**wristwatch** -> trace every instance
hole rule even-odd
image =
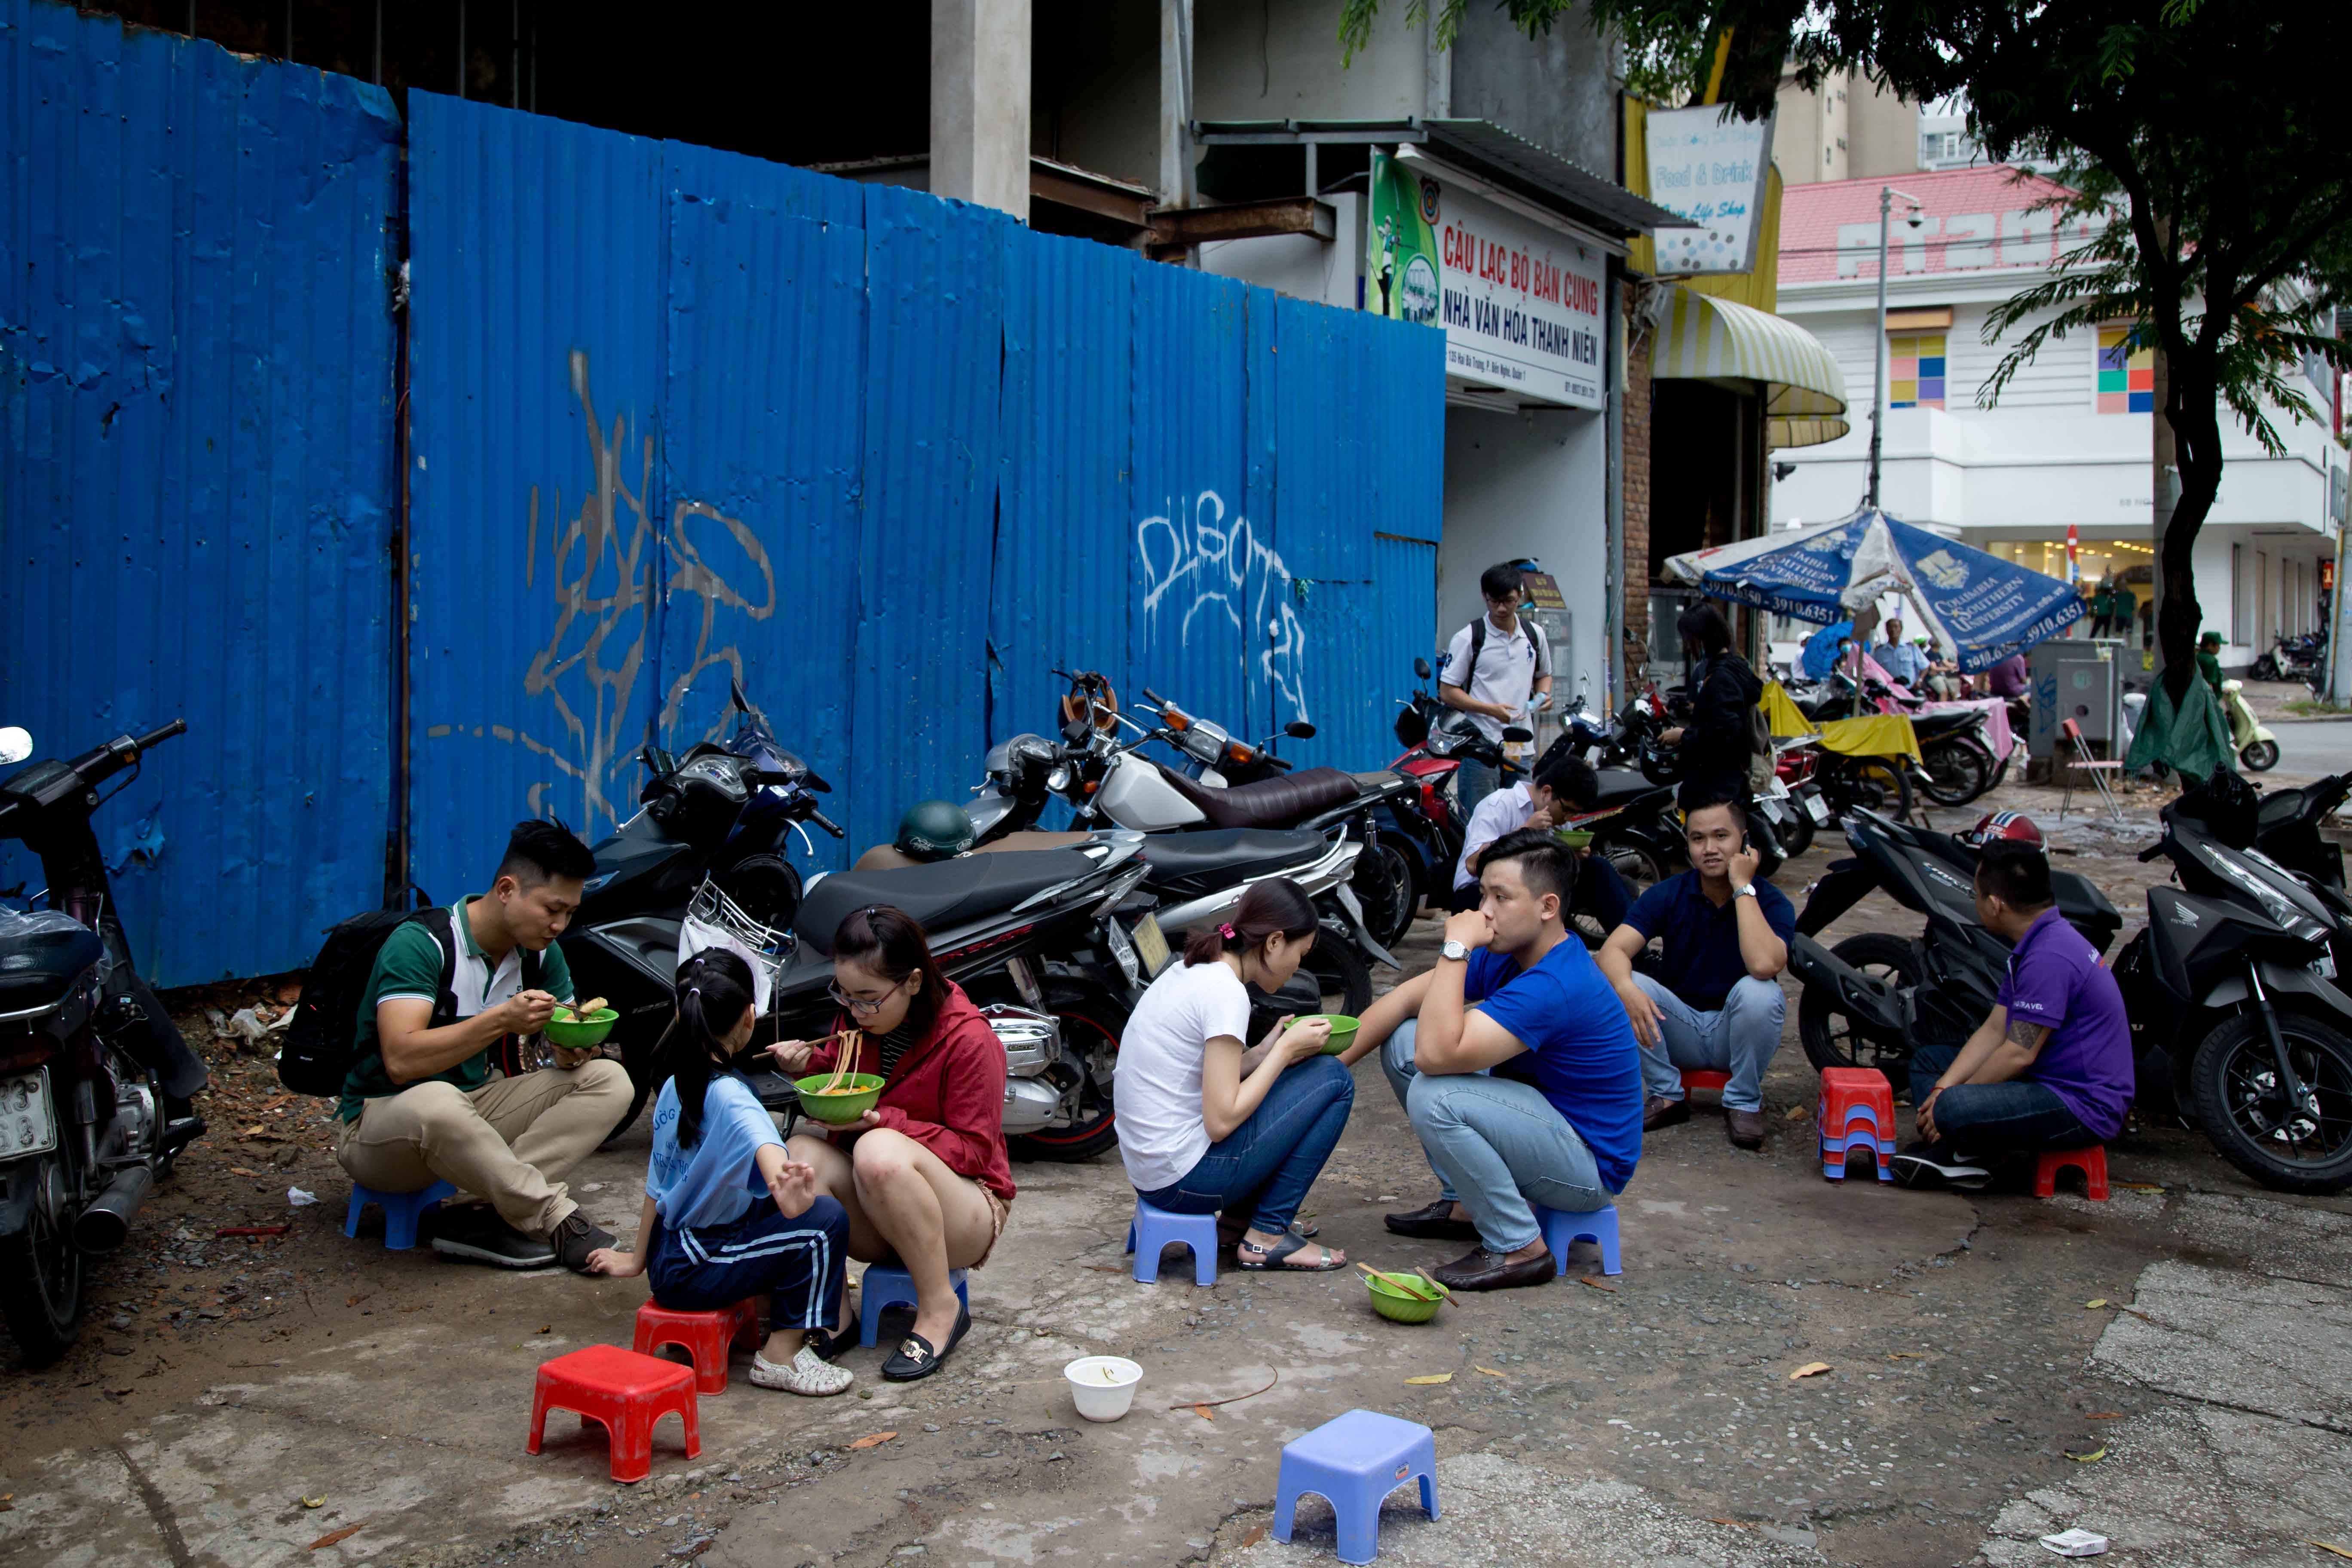
[[[1456,940],[1448,939],[1444,942],[1441,950],[1443,959],[1465,963],[1472,951],[1469,947]]]
[[[1740,886],[1735,889],[1734,897],[1761,898],[1753,882]]]

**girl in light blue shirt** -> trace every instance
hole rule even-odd
[[[754,1384],[810,1395],[838,1394],[852,1385],[853,1373],[822,1359],[806,1343],[807,1332],[838,1321],[845,1282],[848,1224],[844,1206],[818,1191],[814,1167],[787,1158],[786,1145],[737,1064],[755,1027],[753,979],[747,963],[732,952],[710,948],[696,954],[677,970],[677,1016],[661,1047],[667,1080],[656,1105],[645,1202],[634,1252],[600,1248],[587,1261],[594,1271],[623,1279],[650,1272],[655,1301],[673,1310],[718,1310],[753,1297],[768,1298],[770,1332],[749,1373]]]

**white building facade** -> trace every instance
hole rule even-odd
[[[1853,403],[1852,431],[1840,440],[1781,455],[1793,468],[1773,487],[1774,525],[1827,521],[1857,510],[1866,491],[1870,401],[1876,388],[1878,212],[1881,186],[1891,184],[1920,204],[1916,226],[1897,196],[1889,232],[1886,327],[1889,405],[1883,439],[1881,500],[1886,511],[2053,575],[2066,576],[2069,528],[2084,591],[2106,578],[2132,588],[2141,606],[2153,601],[2152,368],[2147,352],[2131,353],[2118,326],[2051,340],[1986,408],[1979,401],[2006,351],[2027,328],[1989,343],[1984,328],[1997,305],[2048,277],[2082,233],[2054,231],[2052,214],[2032,210],[2048,185],[2003,166],[1981,166],[1790,187],[1785,196],[1778,294],[1780,314],[1805,327],[1839,358]],[[2205,626],[2224,632],[2228,665],[2246,664],[2277,637],[2324,626],[2323,578],[2332,578],[2346,498],[2346,453],[2334,437],[2333,379],[2322,372],[2305,389],[2328,424],[2274,417],[2288,451],[2272,458],[2224,412],[2225,475],[2193,556]]]

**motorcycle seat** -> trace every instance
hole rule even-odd
[[[100,961],[104,950],[98,935],[85,927],[71,930],[43,931],[12,943],[0,958],[0,1012],[17,1012],[47,1005],[64,996],[76,980]]]
[[[1603,769],[1597,772],[1598,784],[1594,804],[1596,809],[1621,806],[1659,787],[1638,771],[1622,769]]]
[[[1951,710],[1939,711],[1916,712],[1908,715],[1916,733],[1924,738],[1972,730],[1979,723],[1979,715],[1974,710]]]
[[[1350,776],[1331,767],[1318,767],[1268,780],[1222,788],[1209,788],[1161,765],[1159,772],[1166,782],[1219,828],[1284,828],[1359,799],[1362,793]]]
[[[948,929],[1012,909],[1037,892],[1095,872],[1095,859],[1075,850],[1056,849],[969,856],[908,868],[839,873],[825,877],[810,888],[793,923],[798,936],[827,957],[840,925],[849,914],[868,905],[887,904],[903,910],[936,937]]]
[[[1146,885],[1162,894],[1193,897],[1241,880],[1310,865],[1326,852],[1329,844],[1321,833],[1303,830],[1231,829],[1159,834],[1148,837],[1140,854],[1150,868]]]

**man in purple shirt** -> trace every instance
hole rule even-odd
[[[2053,905],[2047,858],[2038,844],[2003,839],[1985,843],[1975,881],[1975,904],[1979,923],[2012,944],[2008,972],[1990,1015],[1963,1046],[1920,1047],[1911,1061],[1912,1090],[1920,1142],[1893,1160],[1893,1174],[1908,1184],[1940,1180],[1957,1186],[1982,1186],[1988,1178],[1984,1157],[2086,1147],[2114,1138],[2136,1089],[2129,1031],[2121,990],[2091,945]]]

